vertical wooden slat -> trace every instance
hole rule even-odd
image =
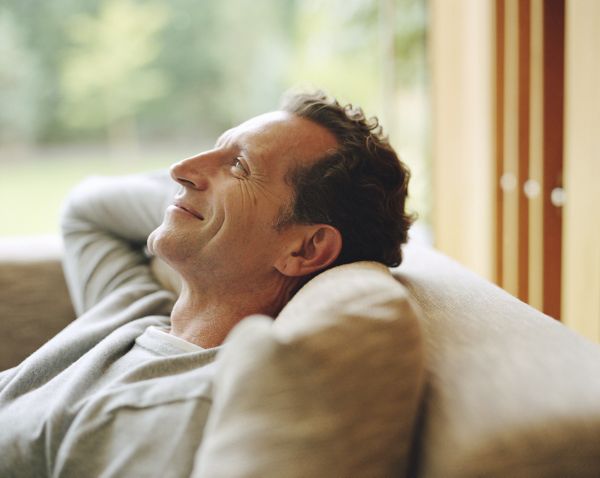
[[[551,195],[554,188],[562,187],[563,149],[564,78],[564,35],[565,7],[564,0],[545,0],[544,7],[544,137],[543,145],[544,159],[543,203],[544,207],[544,284],[543,311],[554,318],[560,318],[561,301],[562,247],[562,208],[554,206],[551,202]]]
[[[430,24],[429,48],[431,68],[432,144],[432,180],[434,192],[432,214],[435,246],[474,271],[491,279],[495,272],[493,244],[494,196],[490,186],[494,173],[492,77],[493,35],[493,2],[477,0],[431,0],[429,4]]]
[[[518,135],[517,198],[518,203],[517,212],[518,216],[517,259],[516,267],[518,271],[518,297],[524,301],[528,301],[529,271],[529,212],[528,201],[523,186],[529,175],[530,118],[530,26],[531,18],[530,11],[531,7],[530,0],[520,0],[518,4],[518,120]]]
[[[504,74],[503,83],[504,87],[503,146],[502,171],[501,183],[503,192],[502,197],[502,219],[503,223],[502,232],[502,287],[515,296],[519,293],[518,247],[519,239],[519,196],[518,192],[519,154],[519,131],[521,126],[519,120],[519,28],[519,11],[518,0],[505,0],[504,17]]]
[[[567,199],[564,208],[564,268],[562,317],[566,324],[594,341],[600,342],[600,214],[598,210],[600,202],[600,189],[597,184],[600,173],[600,4],[597,0],[571,0],[567,2],[566,21],[566,100],[564,165]]]
[[[529,102],[530,106],[529,151],[529,181],[527,185],[529,208],[529,277],[528,302],[540,311],[543,307],[543,288],[544,284],[543,247],[543,198],[541,188],[543,181],[543,91],[543,0],[531,0],[530,53],[530,87]]]
[[[504,231],[503,227],[504,223],[503,218],[503,192],[500,186],[500,179],[503,173],[504,141],[504,106],[505,98],[504,91],[505,87],[504,83],[505,67],[504,69],[505,57],[504,53],[505,41],[505,0],[496,0],[495,20],[496,34],[496,41],[495,50],[496,54],[495,69],[495,90],[496,94],[495,111],[495,127],[496,131],[495,144],[495,196],[496,209],[495,232],[495,275],[497,284],[503,284],[504,280],[503,269],[503,239]]]

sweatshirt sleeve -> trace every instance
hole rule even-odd
[[[145,248],[147,237],[161,223],[165,209],[172,200],[178,185],[171,180],[166,172],[160,172],[119,177],[91,177],[80,184],[70,193],[62,210],[61,225],[64,248],[64,270],[72,301],[78,316],[86,311],[112,292],[125,285],[138,283],[142,285],[155,280],[149,266]]]

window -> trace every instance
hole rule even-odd
[[[333,0],[269,0],[209,2],[182,0],[139,2],[132,0],[82,0],[78,2],[11,2],[0,9],[0,175],[0,236],[57,233],[58,211],[67,191],[86,175],[123,173],[161,168],[212,145],[219,132],[250,117],[276,108],[283,92],[294,86],[319,86],[344,101],[360,104],[368,114],[379,116],[394,146],[413,171],[410,206],[426,223],[429,218],[429,200],[425,42],[426,16],[425,0]]]

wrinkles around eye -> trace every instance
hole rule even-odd
[[[251,188],[253,189],[249,194],[255,195],[260,194],[264,197],[270,202],[278,203],[281,202],[281,198],[275,193],[269,185],[267,179],[264,175],[254,174],[252,178],[252,184]]]

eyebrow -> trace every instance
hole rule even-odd
[[[262,163],[262,153],[258,151],[251,151],[245,146],[240,144],[236,138],[231,146],[237,148],[243,156],[250,166],[255,166]],[[218,147],[220,143],[224,141],[234,128],[231,128],[222,133],[217,140],[215,144]],[[254,158],[259,158],[258,163]]]
[[[257,162],[253,159],[258,155],[255,153],[250,153],[246,147],[239,147],[240,153],[249,165],[251,169],[257,166]]]
[[[229,131],[228,129],[227,131],[223,132],[217,139],[215,143],[215,146],[219,145],[223,140],[225,136],[226,136]]]
[[[251,153],[245,145],[240,144],[239,140],[235,138],[230,146],[231,147],[237,148],[240,152],[244,154],[245,157],[250,159],[258,155],[254,152]],[[217,146],[223,142],[227,138],[228,134],[231,130],[228,130],[221,135],[217,140],[215,144]]]

